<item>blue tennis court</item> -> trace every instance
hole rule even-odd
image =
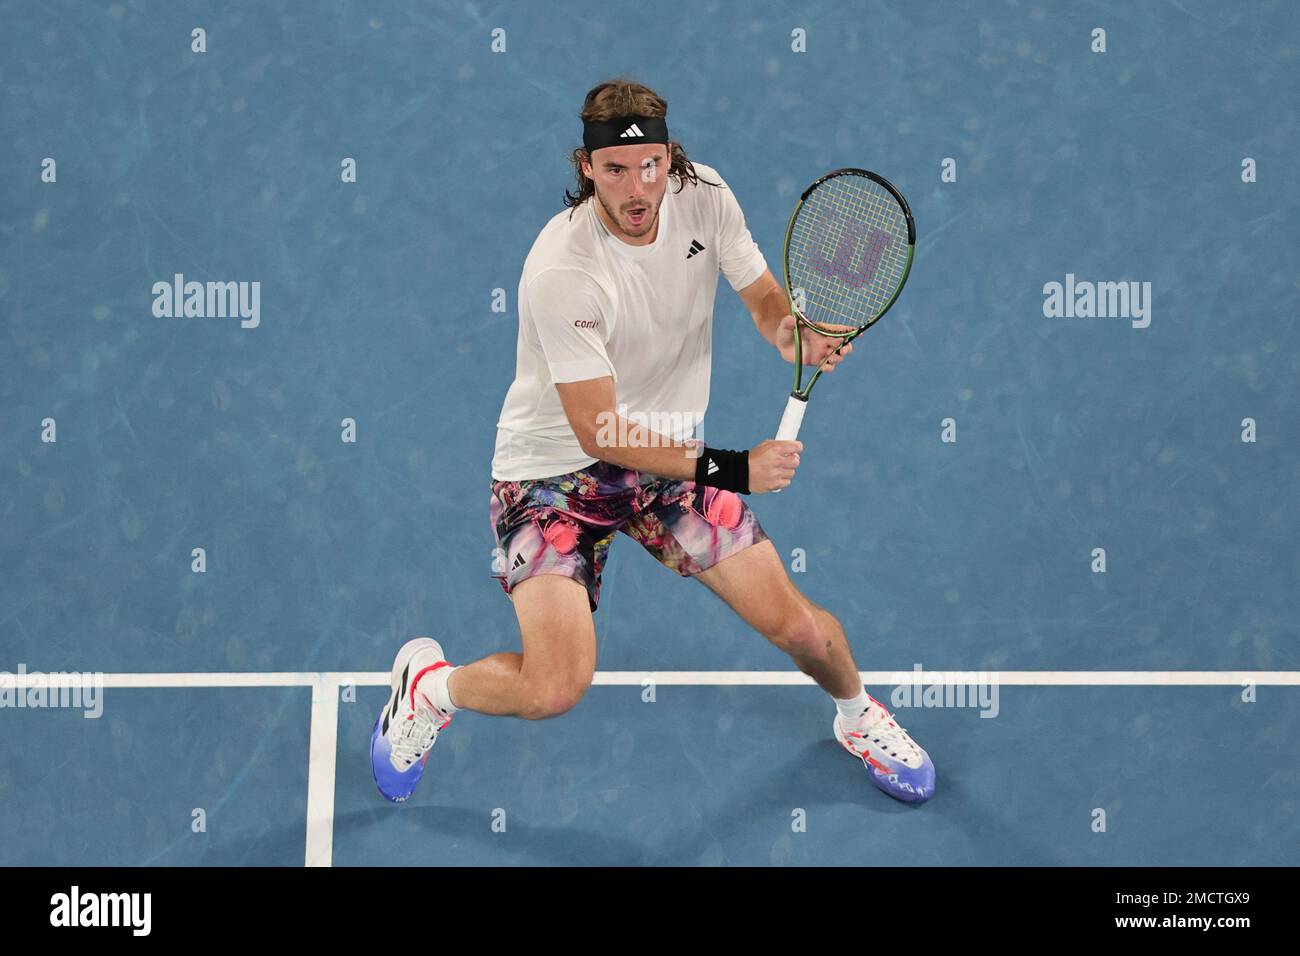
[[[1300,13],[1292,3],[927,4],[489,5],[410,2],[237,5],[122,0],[0,5],[0,318],[0,728],[0,865],[866,865],[870,864],[1293,865],[1300,863],[1300,525],[1298,117],[1293,89]],[[998,708],[889,705],[938,766],[937,796],[919,808],[890,801],[831,737],[832,702],[703,586],[674,576],[625,538],[613,546],[597,611],[598,681],[570,714],[542,723],[461,713],[437,744],[417,796],[395,807],[376,794],[366,751],[395,650],[413,635],[434,635],[456,663],[520,647],[515,615],[496,580],[488,503],[495,421],[514,372],[519,271],[539,228],[560,209],[585,91],[623,73],[664,93],[674,138],[726,178],[777,277],[786,220],[804,185],[840,165],[879,169],[907,195],[916,219],[917,253],[906,291],[807,409],[803,463],[789,491],[748,500],[802,591],[841,619],[872,693],[888,704],[915,673],[981,675]],[[791,378],[724,281],[716,298],[709,437],[745,449],[775,432]],[[239,314],[165,316],[174,282],[234,283]]]

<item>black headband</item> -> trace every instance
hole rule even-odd
[[[589,154],[599,149],[613,146],[647,144],[665,144],[669,143],[666,122],[663,117],[627,116],[604,121],[585,121],[583,131],[583,144]]]

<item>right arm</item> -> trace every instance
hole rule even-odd
[[[617,414],[615,385],[612,376],[555,385],[567,418],[585,454],[621,467],[677,480],[694,480],[702,444],[697,441],[677,441]],[[764,493],[788,486],[798,465],[802,443],[767,440],[749,451],[749,489],[751,493]]]
[[[567,268],[545,271],[532,279],[528,286],[533,323],[567,419],[585,455],[625,468],[676,480],[695,480],[702,445],[699,441],[676,441],[618,415],[613,366],[606,351],[607,303],[599,287],[580,270]],[[789,485],[803,445],[797,442],[764,441],[748,453],[750,493],[763,493]]]

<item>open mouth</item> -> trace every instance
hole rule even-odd
[[[629,220],[632,225],[637,226],[643,224],[648,213],[648,208],[644,207],[636,207],[627,211],[627,215]]]

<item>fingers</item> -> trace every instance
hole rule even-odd
[[[832,371],[837,366],[852,352],[853,347],[850,343],[838,348],[822,341],[818,342],[816,346],[809,344],[805,344],[805,359],[804,364],[808,366],[816,366],[827,372]]]
[[[852,344],[847,344],[837,351],[832,351],[826,358],[822,365],[824,371],[829,373],[834,371],[847,355],[851,353],[853,348]]]
[[[774,468],[773,475],[776,481],[775,488],[787,488],[792,481],[800,461],[800,452],[803,446],[801,442],[794,441],[784,443],[790,448],[783,451]]]

